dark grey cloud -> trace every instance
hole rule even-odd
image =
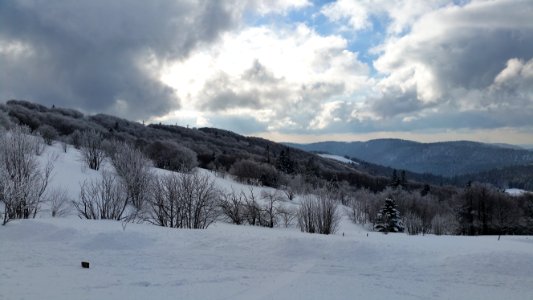
[[[520,0],[516,1],[499,0],[473,2],[460,7],[444,7],[427,15],[414,23],[410,31],[400,37],[394,37],[384,42],[382,51],[373,65],[385,76],[379,84],[382,91],[378,97],[372,97],[368,101],[370,111],[379,117],[379,126],[396,130],[437,129],[489,129],[507,127],[533,127],[533,121],[533,36],[533,25],[532,20],[533,2]]]
[[[408,113],[416,112],[428,106],[428,105],[418,99],[416,89],[412,89],[406,92],[396,89],[389,91],[379,97],[375,97],[368,100],[368,103],[372,110],[380,116],[387,118],[399,115],[410,114]]]
[[[155,70],[165,61],[184,58],[196,48],[216,40],[220,33],[233,27],[239,17],[227,1],[164,1],[122,0],[60,1],[19,0],[15,1],[0,1],[0,55],[0,99],[22,98],[50,105],[54,104],[82,109],[91,112],[104,111],[134,118],[148,117],[164,113],[170,109],[179,107],[179,101],[171,89],[160,82]]]

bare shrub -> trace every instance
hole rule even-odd
[[[104,138],[102,134],[95,130],[90,130],[82,132],[80,140],[82,158],[89,168],[95,170],[99,170],[100,167],[105,158],[106,154],[103,145]]]
[[[290,227],[292,223],[296,216],[296,214],[295,210],[288,206],[280,205],[277,209],[277,213],[283,224],[285,228]]]
[[[283,198],[280,193],[276,190],[277,191],[264,191],[260,194],[264,203],[262,207],[262,211],[264,214],[264,218],[266,222],[264,226],[272,228],[277,225],[279,216],[278,215],[279,204]]]
[[[34,150],[34,154],[38,156],[40,156],[44,153],[45,149],[45,145],[46,147],[44,140],[41,136],[37,135],[32,135],[31,138],[35,141],[33,141],[35,145]]]
[[[347,214],[351,220],[355,223],[360,224],[365,224],[372,223],[374,226],[378,212],[381,207],[380,197],[370,191],[365,189],[361,189],[356,191],[350,198],[347,202]]]
[[[328,193],[323,191],[315,195],[306,195],[302,201],[297,215],[298,221],[301,231],[310,233],[331,234],[336,232],[340,220],[340,216],[337,209],[338,205],[336,200]]]
[[[55,188],[46,193],[44,201],[48,203],[50,207],[51,217],[63,217],[69,214],[71,210],[71,206],[72,200],[68,195],[67,190],[59,188]]]
[[[405,229],[409,235],[417,235],[423,233],[424,233],[424,228],[422,220],[417,214],[410,212],[409,212],[404,215],[403,219],[403,223],[405,227]]]
[[[315,233],[318,231],[316,222],[318,211],[318,201],[315,197],[307,194],[301,202],[300,207],[298,211],[297,217],[298,219],[298,223],[302,232]]]
[[[73,204],[77,211],[80,218],[93,219],[105,219],[120,220],[122,219],[128,203],[127,193],[124,187],[112,173],[104,171],[100,179],[86,181],[81,185],[80,198],[78,201],[74,201]]]
[[[245,218],[245,207],[243,198],[245,197],[242,193],[238,195],[233,189],[231,193],[222,193],[219,206],[221,207],[223,213],[231,223],[238,225],[244,224]]]
[[[29,129],[25,127],[16,126],[10,131],[0,135],[0,200],[4,205],[4,213],[3,222],[4,226],[10,219],[21,219],[34,218],[37,214],[45,192],[47,188],[53,167],[53,160],[49,157],[45,165],[41,167],[34,155],[39,145],[39,139],[29,134]]]
[[[256,199],[256,197],[254,193],[253,188],[250,188],[249,194],[244,193],[244,200],[245,216],[248,223],[253,226],[260,225],[264,223],[262,214],[262,210],[259,204]]]
[[[457,232],[459,225],[455,217],[451,214],[437,214],[432,218],[431,224],[432,232],[436,235],[441,235],[454,234]]]
[[[82,142],[82,135],[80,131],[76,129],[68,136],[68,138],[74,147],[74,148],[79,149],[81,148]]]
[[[158,177],[154,182],[153,194],[150,204],[151,208],[150,215],[150,222],[162,226],[178,228],[202,229],[206,228],[216,220],[219,214],[218,206],[220,193],[214,184],[207,174],[202,175],[198,173],[189,174],[177,173],[173,173],[168,175]]]
[[[157,176],[152,182],[152,193],[149,204],[150,205],[149,220],[153,224],[166,227],[181,227],[180,221],[183,207],[179,201],[178,193],[179,189],[178,187],[180,178],[177,174],[172,173],[167,175]]]
[[[151,165],[151,161],[145,157],[143,153],[131,145],[123,142],[114,142],[113,151],[109,155],[117,173],[120,177],[125,187],[128,194],[128,198],[133,206],[138,210],[142,210],[145,202],[149,195],[150,181],[153,176],[150,169]]]

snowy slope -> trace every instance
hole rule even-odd
[[[50,219],[44,212],[39,219],[13,221],[0,228],[0,299],[99,299],[367,299],[533,299],[533,237],[505,236],[498,241],[497,237],[414,236],[368,232],[344,219],[336,236],[326,236],[301,233],[297,228],[264,228],[230,225],[219,222],[204,230],[186,230],[163,228],[146,224],[128,224],[124,227],[120,222],[81,220],[74,216],[60,219]],[[76,151],[72,149],[65,155],[57,146],[46,151],[58,154],[52,186],[66,188],[72,197],[77,197],[80,181],[100,174],[83,168]],[[221,188],[247,191],[249,187],[225,178],[214,177]],[[91,269],[82,269],[79,264],[84,259],[91,263]]]
[[[358,164],[358,163],[346,158],[342,156],[337,155],[325,154],[317,154],[321,157],[335,160],[340,162],[345,163],[352,164],[350,163]]]
[[[514,188],[510,188],[505,190],[506,193],[512,196],[520,196],[524,194],[529,193],[528,191],[521,189]]]

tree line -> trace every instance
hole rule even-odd
[[[387,224],[393,218],[398,225],[396,231],[406,231],[411,234],[527,234],[532,232],[533,204],[530,194],[512,197],[489,185],[473,183],[461,188],[425,184],[411,181],[404,172],[394,170],[391,177],[371,176],[314,156],[261,139],[247,138],[219,129],[183,129],[178,126],[158,125],[147,126],[104,115],[87,117],[73,110],[47,107],[21,101],[12,101],[0,108],[0,125],[10,130],[2,132],[2,153],[0,202],[4,205],[3,223],[15,218],[29,218],[35,216],[41,203],[49,201],[53,215],[65,214],[65,203],[72,203],[80,217],[98,219],[137,220],[170,227],[204,228],[221,217],[232,223],[272,227],[293,224],[308,232],[333,233],[342,213],[348,214],[353,221],[375,229],[390,228]],[[99,170],[103,161],[107,160],[113,165],[114,173],[103,170],[101,179],[82,183],[80,197],[73,204],[64,191],[47,189],[54,158],[47,158],[45,165],[38,165],[35,155],[41,155],[45,144],[60,143],[66,152],[70,146],[79,149],[85,164],[91,169]],[[250,185],[275,187],[279,192],[254,194],[223,191],[216,188],[212,181],[194,170],[198,166],[212,170],[219,176],[232,175],[236,180]],[[181,172],[155,175],[151,166]],[[216,148],[227,140],[235,148]],[[298,195],[301,205],[291,205],[291,201]],[[186,142],[197,138],[199,142],[192,146]],[[185,137],[185,143],[175,140],[176,136]],[[399,216],[390,216],[391,206]]]

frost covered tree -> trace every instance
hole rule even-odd
[[[128,194],[128,198],[131,203],[138,211],[142,210],[145,202],[149,195],[150,181],[153,176],[150,168],[152,164],[150,160],[145,157],[143,153],[131,145],[123,142],[115,142],[113,146],[113,151],[109,154],[112,163],[115,168],[116,172],[120,177],[125,187]]]
[[[103,145],[104,138],[103,135],[95,130],[88,130],[83,133],[80,138],[81,152],[82,158],[89,168],[95,170],[99,170],[100,166],[102,163],[106,155]]]
[[[127,193],[123,185],[118,180],[114,174],[104,171],[101,178],[89,181],[85,181],[81,186],[80,193],[80,198],[78,201],[74,201],[73,204],[77,211],[80,218],[91,219],[99,219],[122,220],[128,203],[128,198]]]
[[[154,224],[167,227],[197,229],[205,229],[216,220],[219,215],[220,191],[216,188],[213,180],[207,174],[191,173],[193,174],[175,173],[159,176],[154,180],[152,190],[153,194],[149,203],[151,207],[149,221]]]
[[[50,208],[50,212],[52,217],[62,217],[67,215],[70,213],[72,200],[71,200],[66,189],[59,188],[55,188],[47,192],[44,197],[44,202],[47,202]]]
[[[397,206],[395,202],[392,198],[387,198],[383,207],[378,214],[376,223],[374,227],[374,230],[387,233],[388,232],[403,232],[404,228],[403,223],[400,217],[400,213],[397,209]]]
[[[11,131],[0,134],[0,201],[4,205],[3,226],[11,219],[21,219],[34,218],[37,214],[45,192],[47,188],[53,167],[53,159],[49,158],[43,167],[35,157],[36,149],[41,145],[40,137],[30,135],[29,128],[25,127],[15,126]]]
[[[409,212],[404,215],[403,219],[403,223],[408,234],[411,235],[417,235],[421,233],[424,233],[424,228],[422,219],[416,214],[412,212]]]
[[[336,199],[334,199],[333,194],[327,191],[319,191],[314,195],[306,195],[302,201],[299,209],[297,213],[298,224],[302,232],[326,234],[334,234],[337,230],[340,219],[340,215],[338,211],[338,204]]]
[[[58,138],[59,134],[55,128],[49,125],[45,124],[42,124],[37,130],[39,134],[40,134],[44,141],[47,145],[52,145],[53,141]]]

